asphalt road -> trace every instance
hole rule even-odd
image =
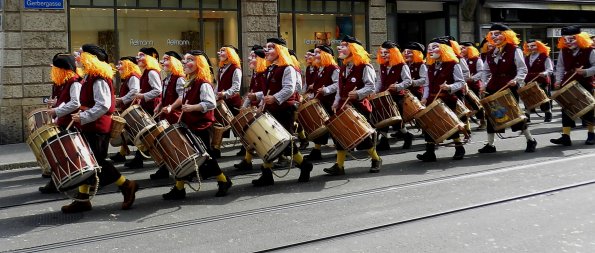
[[[46,182],[39,177],[39,168],[0,171],[0,250],[70,252],[248,252],[271,250],[285,252],[595,252],[595,206],[592,193],[595,189],[595,149],[582,143],[587,134],[583,128],[573,131],[574,145],[570,147],[555,147],[549,144],[549,139],[559,137],[559,122],[532,124],[531,129],[538,142],[538,152],[531,154],[524,153],[525,141],[522,137],[495,141],[499,152],[494,154],[478,154],[476,150],[484,145],[485,133],[476,133],[466,147],[467,155],[463,161],[453,161],[454,148],[441,147],[437,151],[439,162],[423,163],[415,160],[415,155],[423,150],[423,139],[416,139],[412,150],[404,151],[399,148],[402,143],[392,143],[393,150],[381,153],[384,163],[380,174],[368,174],[369,160],[351,160],[346,163],[346,176],[329,177],[321,170],[334,164],[332,148],[323,149],[325,160],[316,164],[310,183],[297,183],[298,170],[292,169],[287,177],[277,180],[273,187],[253,188],[249,182],[259,176],[259,172],[240,173],[233,171],[232,166],[239,159],[232,156],[237,150],[228,149],[220,163],[232,177],[234,184],[228,197],[215,198],[216,184],[213,180],[204,181],[200,192],[189,192],[184,201],[163,201],[160,195],[168,191],[173,180],[149,181],[147,176],[155,170],[147,161],[147,169],[121,170],[127,177],[138,180],[142,187],[132,210],[124,211],[119,209],[122,198],[113,185],[102,189],[93,201],[94,210],[81,214],[65,215],[59,212],[60,206],[70,202],[61,194],[41,195],[36,188]],[[354,152],[354,157],[365,157],[365,152]]]

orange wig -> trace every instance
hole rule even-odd
[[[183,77],[185,76],[183,69],[183,65],[181,62],[181,61],[174,57],[170,57],[169,59],[170,65],[170,67],[169,67],[172,74],[175,75]]]
[[[414,50],[412,50],[413,59],[412,59],[414,63],[423,63],[424,61],[424,56],[422,51]]]
[[[256,65],[254,71],[257,73],[261,73],[266,71],[267,69],[267,62],[264,58],[256,57]]]
[[[81,62],[83,66],[85,73],[91,76],[97,76],[101,77],[105,79],[112,79],[114,75],[114,72],[111,66],[107,63],[99,60],[95,55],[85,52],[81,53]]]
[[[545,44],[542,42],[538,40],[537,40],[533,42],[537,47],[539,53],[544,54],[549,57],[550,51],[550,47],[549,47]],[[528,44],[526,41],[523,45],[523,52],[526,57],[532,53],[529,51]]]
[[[478,58],[480,54],[478,50],[478,49],[473,46],[468,46],[467,48],[466,46],[466,50],[467,58],[469,59],[473,59]]]
[[[301,71],[301,65],[299,61],[294,55],[290,55],[291,60],[293,65],[296,70]]]
[[[577,46],[582,49],[591,47],[593,43],[593,41],[590,37],[586,32],[581,32],[581,33],[574,35],[576,39],[577,43]],[[557,48],[560,49],[567,48],[565,41],[563,36],[561,37],[560,37],[558,41]]]
[[[277,51],[278,55],[277,61],[276,65],[281,67],[290,65],[293,67],[294,65],[293,60],[292,60],[288,50],[289,49],[285,47],[277,44],[275,44],[275,50]],[[268,62],[267,60],[267,65],[273,64],[271,63],[273,62]]]
[[[61,86],[62,85],[72,78],[79,76],[73,71],[68,69],[64,69],[53,66],[51,68],[51,72],[50,74],[52,82],[57,86]]]
[[[336,66],[337,64],[333,56],[330,54],[326,52],[322,51],[320,51],[320,61],[315,61],[315,66],[318,67],[325,67],[329,66],[334,65]]]
[[[388,62],[381,57],[381,50],[379,49],[377,53],[377,58],[376,60],[378,64],[382,65],[389,64],[390,66],[394,66],[405,62],[404,58],[402,54],[398,48],[394,47],[394,48],[387,49],[389,53],[389,60]]]
[[[502,34],[505,38],[505,43],[516,45],[520,44],[520,42],[518,38],[516,33],[512,30],[507,30],[505,31],[501,31]],[[494,45],[496,45],[495,44],[491,36],[488,34],[487,38],[488,42]],[[501,45],[497,45],[495,46],[499,46]]]
[[[351,54],[350,57],[344,59],[343,62],[345,64],[351,62],[356,66],[363,64],[370,64],[370,58],[368,52],[360,45],[356,43],[349,43],[348,46],[349,50]]]
[[[121,60],[121,68],[120,75],[121,79],[126,79],[133,75],[134,74],[141,75],[141,71],[139,67],[135,64],[129,60]]]
[[[146,63],[145,70],[154,70],[158,72],[161,72],[161,68],[158,60],[152,56],[148,55],[145,55],[145,61]]]
[[[210,66],[208,62],[208,59],[203,55],[197,55],[199,56],[195,56],[195,63],[197,67],[197,73],[195,74],[197,78],[201,79],[206,80],[210,83],[214,82],[213,81],[213,77],[210,70]]]
[[[454,53],[459,57],[461,57],[461,50],[460,46],[458,42],[453,40],[448,41],[450,42],[451,48],[452,48]]]
[[[227,60],[219,62],[219,66],[220,68],[229,63],[229,64],[233,65],[238,68],[241,68],[241,61],[239,56],[233,48],[228,47],[224,47],[227,57]]]
[[[443,44],[439,44],[440,52],[440,56],[439,60],[443,62],[451,62],[453,61],[458,63],[459,61],[456,55],[451,47],[447,45]],[[426,60],[427,65],[432,65],[434,64],[436,60],[431,58],[429,52],[428,52]]]

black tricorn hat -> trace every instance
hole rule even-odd
[[[268,43],[272,43],[284,46],[286,46],[286,41],[282,38],[269,38],[265,41]]]
[[[100,61],[106,62],[108,61],[108,57],[107,54],[104,49],[96,45],[92,44],[84,44],[82,47],[83,52],[86,52],[96,56]]]
[[[410,42],[403,48],[406,49],[415,50],[423,52],[425,51],[425,46],[422,44],[418,42]]]
[[[73,55],[68,53],[57,53],[53,58],[52,62],[52,66],[62,69],[71,70],[76,72],[76,66],[75,59]]]
[[[474,43],[472,42],[462,42],[458,44],[462,46],[468,46],[466,47],[473,46],[474,46]]]
[[[345,35],[343,39],[342,38],[342,42],[353,43],[359,44],[361,47],[362,43],[354,37],[349,35]]]
[[[332,48],[331,48],[327,45],[320,45],[315,48],[318,48],[320,50],[330,54],[333,56],[334,56],[334,52],[333,52]]]
[[[381,47],[387,49],[393,48],[397,48],[399,47],[398,44],[392,41],[386,41],[382,43]]]
[[[293,56],[297,58],[296,52],[292,49],[289,49],[288,51],[291,57],[292,56]]]
[[[510,27],[504,24],[500,23],[493,23],[489,30],[492,31],[504,31],[511,30]]]
[[[147,48],[144,47],[140,49],[139,52],[141,52],[147,55],[149,55],[153,57],[158,59],[159,58],[159,54],[155,48],[151,47]]]
[[[122,57],[121,56],[120,61],[127,60],[128,60],[135,64],[138,64],[136,58],[137,57],[128,56],[124,56],[126,57]]]
[[[485,38],[480,42],[479,47],[480,48],[481,48],[487,43],[488,43],[487,39]]]
[[[265,57],[265,55],[263,47],[260,45],[254,45],[253,47],[252,45],[251,51],[252,51],[259,57],[264,59]]]
[[[310,49],[306,52],[310,53],[314,53],[314,49]]]
[[[237,54],[239,55],[240,54],[239,49],[232,45],[225,45],[222,47],[228,47],[233,49],[236,53]]]
[[[182,60],[182,58],[177,52],[173,51],[168,51],[163,54],[167,55],[171,57],[173,57],[179,60]]]
[[[532,43],[538,41],[537,39],[529,39],[525,42],[528,43]]]
[[[430,39],[430,43],[435,43],[444,44],[450,46],[451,46],[450,42],[447,38],[443,37],[439,37],[435,38],[431,40]]]
[[[575,35],[581,33],[581,27],[577,25],[570,25],[572,26],[567,26],[562,28],[561,31],[561,35],[564,36]]]

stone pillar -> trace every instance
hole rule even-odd
[[[459,15],[458,17],[460,26],[459,29],[460,36],[459,41],[468,41],[475,42],[476,40],[475,32],[476,32],[475,28],[476,22],[476,13],[477,5],[479,4],[477,0],[463,0],[459,5]]]
[[[375,59],[376,57],[376,49],[381,46],[382,43],[387,40],[387,33],[386,10],[386,0],[371,0],[368,2],[369,12],[368,21],[369,25],[368,30],[369,41],[368,41],[370,52],[370,56]],[[375,60],[372,64],[376,65]]]
[[[4,43],[0,43],[2,52],[0,68],[1,68],[0,97],[0,144],[23,142],[28,135],[26,128],[26,116],[31,110],[42,106],[42,98],[51,95],[50,65],[52,57],[57,53],[67,51],[67,17],[66,10],[25,10],[23,0],[4,0],[1,38]]]

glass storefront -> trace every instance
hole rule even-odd
[[[192,49],[200,49],[205,51],[209,56],[213,64],[217,63],[216,53],[222,45],[229,44],[239,47],[239,43],[238,0],[133,0],[70,0],[69,18],[70,30],[70,47],[72,51],[87,43],[94,43],[106,49],[112,62],[122,56],[135,56],[141,47],[155,47],[161,55],[167,51],[174,51],[184,53]]]

